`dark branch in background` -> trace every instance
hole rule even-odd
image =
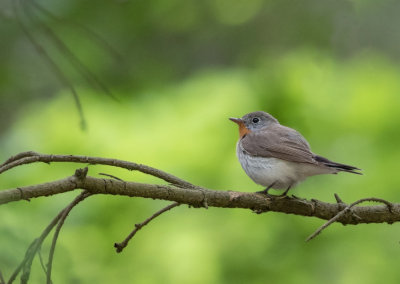
[[[27,5],[25,5],[26,16],[33,22],[37,22],[48,39],[50,39],[58,50],[66,57],[78,73],[82,75],[89,84],[100,89],[104,93],[115,100],[116,98],[107,87],[101,81],[94,73],[90,71],[86,65],[79,59],[55,33],[51,28],[42,21],[35,16],[33,12],[26,6],[33,2],[32,0],[28,0]],[[33,5],[33,9],[37,7],[36,5]]]
[[[28,283],[32,261],[35,255],[39,253],[42,243],[52,229],[57,225],[50,251],[46,272],[47,278],[47,283],[51,283],[51,273],[56,243],[60,230],[71,209],[81,201],[91,195],[102,194],[120,195],[173,201],[173,203],[157,212],[141,223],[135,225],[134,229],[123,242],[114,244],[118,253],[125,248],[132,237],[144,226],[163,213],[181,204],[187,204],[193,207],[203,207],[240,208],[249,209],[257,213],[267,212],[271,211],[329,220],[307,239],[310,240],[319,234],[332,223],[337,222],[344,224],[379,223],[385,222],[389,224],[400,221],[400,204],[377,198],[364,198],[347,205],[335,193],[336,203],[328,203],[316,200],[307,200],[294,197],[278,198],[269,197],[262,194],[212,190],[196,186],[170,174],[148,166],[120,160],[95,157],[64,155],[47,155],[34,152],[24,152],[11,157],[0,166],[0,174],[17,166],[38,162],[50,163],[55,162],[66,162],[90,164],[99,164],[139,171],[166,181],[168,185],[154,184],[147,184],[125,181],[108,174],[103,174],[113,179],[96,178],[87,175],[87,168],[76,171],[74,175],[63,179],[41,184],[5,190],[0,190],[0,205],[10,202],[24,200],[37,197],[48,196],[78,189],[85,190],[73,202],[59,213],[42,233],[40,237],[32,242],[27,251],[23,260],[7,282],[11,284],[22,270],[21,283]],[[383,203],[385,205],[365,206],[355,206],[365,201],[371,201]]]
[[[35,48],[39,54],[44,59],[60,81],[64,86],[70,90],[73,96],[79,114],[80,120],[80,124],[82,129],[86,129],[86,122],[83,111],[80,101],[79,96],[76,90],[73,85],[58,66],[56,63],[46,50],[43,45],[40,44],[29,30],[25,24],[20,14],[20,9],[24,16],[26,12],[25,10],[26,8],[23,0],[14,0],[13,5],[14,11],[17,21],[25,35]]]
[[[118,62],[118,64],[125,64],[123,57],[114,47],[110,45],[108,41],[101,37],[100,35],[89,29],[85,26],[63,18],[58,17],[42,6],[35,1],[31,0],[30,3],[40,12],[47,17],[57,22],[64,23],[68,25],[79,29],[85,33],[85,36],[90,37],[93,41],[98,43],[98,46],[102,48],[106,53],[113,57],[114,60]]]
[[[42,44],[38,38],[29,28],[36,24],[39,27],[43,38],[50,40],[58,51],[67,59],[77,73],[81,76],[93,87],[98,89],[103,93],[117,101],[109,89],[95,73],[91,71],[61,39],[48,25],[37,16],[35,12],[38,12],[51,20],[61,22],[62,20],[51,13],[33,0],[14,0],[13,3],[13,8],[16,20],[24,34],[34,47],[38,53],[44,60],[64,87],[68,89],[73,96],[75,104],[79,114],[81,129],[86,129],[87,125],[80,99],[78,93],[73,84],[65,73],[58,65],[53,56],[49,53],[47,48]],[[86,33],[89,37],[94,42],[119,62],[122,62],[121,57],[111,46],[109,43],[98,35],[81,25],[73,24],[73,26],[78,27]]]
[[[114,246],[115,247],[117,252],[120,253],[128,244],[128,243],[134,236],[138,231],[149,223],[154,219],[163,213],[168,211],[173,208],[180,205],[179,203],[175,202],[170,205],[165,207],[162,209],[158,211],[141,223],[135,224],[135,228],[126,238],[123,242],[119,243],[115,243]]]

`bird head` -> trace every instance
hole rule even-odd
[[[255,112],[249,113],[245,115],[241,118],[228,118],[232,121],[238,124],[239,128],[239,133],[240,137],[242,137],[249,133],[253,131],[258,131],[271,125],[275,123],[279,123],[277,119],[276,119],[271,115],[265,112],[261,111],[257,111]]]

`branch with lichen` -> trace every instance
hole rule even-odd
[[[44,269],[47,277],[47,283],[51,283],[51,270],[56,241],[61,228],[70,211],[82,200],[94,194],[101,194],[120,195],[173,201],[174,203],[160,210],[141,223],[135,225],[134,229],[122,243],[115,243],[116,252],[121,252],[136,233],[155,218],[181,204],[186,204],[192,207],[212,207],[249,209],[258,214],[272,211],[310,217],[314,217],[328,221],[306,240],[311,240],[333,223],[338,222],[342,224],[381,223],[392,223],[400,221],[400,204],[377,198],[364,198],[347,205],[335,194],[336,203],[328,203],[313,199],[309,200],[293,197],[277,198],[258,193],[249,193],[233,191],[213,190],[197,186],[165,172],[145,165],[114,159],[95,157],[64,155],[49,155],[32,152],[24,152],[10,158],[0,166],[0,174],[13,168],[28,164],[40,162],[48,163],[61,162],[79,163],[92,165],[99,164],[122,168],[137,171],[154,176],[168,183],[166,184],[150,184],[125,181],[110,175],[102,174],[110,178],[100,178],[89,176],[87,168],[79,169],[71,176],[62,179],[40,184],[3,190],[0,191],[0,205],[13,202],[78,190],[83,190],[75,200],[58,214],[44,231],[40,237],[34,241],[28,249],[24,259],[7,282],[11,283],[22,270],[21,282],[26,283],[29,278],[30,266],[35,255],[40,253],[41,244],[51,230],[56,226],[56,231],[51,248],[47,268]],[[374,206],[356,206],[366,201],[382,203]]]

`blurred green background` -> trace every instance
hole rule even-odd
[[[71,154],[117,158],[145,164],[164,170],[196,184],[213,189],[253,192],[261,189],[245,175],[235,156],[235,146],[238,136],[237,126],[227,119],[262,109],[278,118],[281,123],[299,130],[309,141],[314,152],[336,161],[363,168],[364,176],[346,174],[312,177],[292,191],[298,196],[333,202],[335,192],[346,202],[373,196],[399,202],[400,110],[400,1],[264,1],[260,0],[154,1],[0,1],[0,160],[22,151],[31,150],[51,154]],[[93,196],[74,209],[63,227],[56,250],[53,273],[53,283],[379,283],[399,283],[400,229],[398,225],[377,224],[349,226],[334,224],[314,240],[306,244],[305,238],[323,224],[323,220],[273,213],[257,215],[241,209],[196,209],[180,206],[160,217],[137,234],[121,255],[115,253],[112,243],[122,241],[134,225],[164,206],[167,202],[112,196]],[[0,269],[7,278],[21,260],[30,242],[39,235],[50,221],[77,193],[72,193],[0,206]],[[71,175],[80,165],[54,164],[34,164],[14,169],[0,176],[2,189],[49,181]],[[139,173],[98,166],[89,166],[89,175],[105,172],[127,180],[156,183],[161,181]],[[46,57],[47,55],[79,93],[88,129],[81,130],[78,112],[69,88],[59,78]],[[44,283],[45,276],[35,258],[31,283]],[[49,245],[46,241],[42,255],[47,256]],[[118,99],[111,99],[103,85]],[[81,70],[80,64],[86,65],[90,73]],[[27,38],[35,39],[36,47]]]

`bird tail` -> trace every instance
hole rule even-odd
[[[314,159],[318,162],[319,162],[328,167],[336,169],[339,171],[342,171],[360,175],[362,175],[363,174],[357,171],[361,171],[362,170],[356,167],[344,164],[334,162],[327,159],[321,156],[315,155]]]

